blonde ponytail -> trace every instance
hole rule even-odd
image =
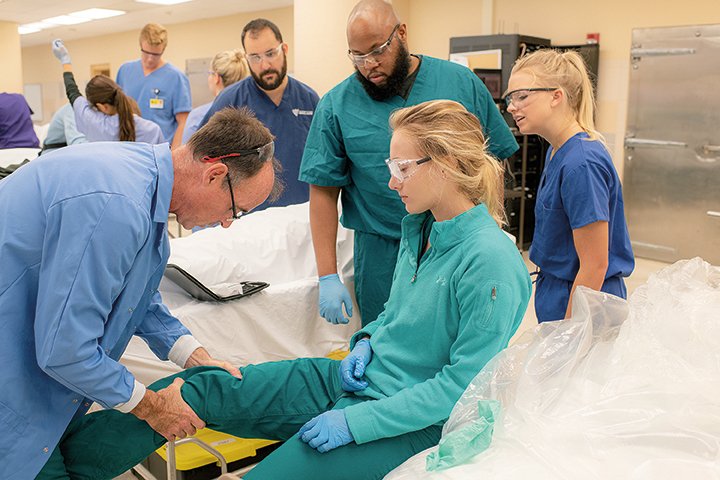
[[[504,208],[502,203],[503,171],[499,161],[489,154],[481,125],[476,116],[470,113],[459,103],[447,100],[433,100],[395,111],[390,118],[390,127],[395,131],[402,131],[414,139],[421,154],[431,157],[431,161],[440,165],[449,179],[455,182],[462,193],[475,204],[484,203],[490,214],[500,226],[506,223]]]
[[[562,89],[579,125],[588,135],[590,140],[597,140],[605,144],[605,138],[596,130],[594,121],[595,101],[592,85],[586,65],[580,54],[572,50],[563,52],[553,49],[541,49],[520,58],[514,64],[512,74],[526,70],[530,72],[538,82],[541,87],[558,87]]]

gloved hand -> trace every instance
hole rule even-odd
[[[350,354],[342,360],[339,368],[341,384],[344,391],[353,392],[364,390],[368,385],[367,381],[361,380],[364,374],[367,364],[372,360],[372,349],[369,339],[362,339],[356,343]]]
[[[61,39],[57,39],[52,41],[52,50],[54,55],[60,60],[61,64],[70,64],[71,60],[67,49]]]
[[[346,324],[350,321],[343,316],[342,306],[344,303],[347,316],[352,318],[352,314],[353,307],[351,298],[347,289],[340,280],[338,274],[332,274],[319,277],[319,309],[320,315],[328,321],[334,324]]]
[[[349,429],[343,409],[331,410],[317,416],[305,424],[298,433],[298,437],[321,454],[354,441],[352,434]]]

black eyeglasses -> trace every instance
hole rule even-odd
[[[149,56],[158,57],[162,56],[164,52],[156,53],[147,51],[142,48],[141,49],[140,48],[141,52],[142,53]]]
[[[216,157],[212,157],[207,155],[199,159],[203,162],[210,163],[218,161],[222,161],[227,158],[244,156],[248,155],[257,154],[261,162],[267,161],[273,157],[274,153],[274,141],[269,142],[269,143],[256,148],[241,151]],[[231,201],[232,217],[226,220],[228,223],[241,218],[248,211],[238,210],[234,199],[234,195],[228,167],[228,173],[226,177],[230,193]]]
[[[379,63],[377,59],[383,55],[389,47],[396,32],[400,25],[400,23],[396,24],[386,42],[379,46],[369,53],[361,55],[355,54],[354,55],[350,49],[347,53],[352,63],[358,67],[364,67],[369,62]]]
[[[507,107],[514,103],[517,107],[523,103],[532,92],[548,92],[557,90],[560,87],[551,87],[547,88],[527,88],[514,90],[506,94],[504,98]]]

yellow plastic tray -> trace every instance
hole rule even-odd
[[[220,452],[225,458],[228,463],[254,456],[257,450],[277,442],[272,440],[252,439],[244,439],[205,428],[197,432],[194,437],[202,441]],[[214,456],[194,443],[185,443],[175,447],[176,470],[187,471],[213,463],[219,462]],[[167,462],[167,446],[166,445],[155,451]]]

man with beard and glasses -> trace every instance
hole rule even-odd
[[[288,45],[283,42],[281,32],[275,24],[267,19],[260,18],[251,21],[242,29],[241,40],[252,75],[224,89],[216,98],[200,125],[207,123],[214,113],[226,107],[247,107],[254,112],[256,116],[275,136],[275,154],[283,168],[281,179],[285,186],[285,190],[279,199],[271,204],[266,202],[255,210],[261,210],[270,206],[283,206],[307,202],[309,198],[308,185],[298,180],[301,158],[313,115],[319,99],[317,93],[307,85],[287,75],[287,59]]]
[[[342,191],[342,225],[354,230],[354,265],[355,293],[363,325],[375,321],[389,295],[401,234],[401,221],[406,213],[403,201],[388,188],[389,175],[384,160],[388,158],[391,132],[387,127],[390,114],[397,109],[436,99],[447,99],[459,102],[479,119],[487,139],[489,151],[498,159],[507,158],[518,149],[517,143],[483,83],[469,68],[427,56],[410,54],[407,43],[408,31],[390,4],[381,0],[363,0],[356,5],[349,16],[347,28],[348,55],[356,71],[324,96],[320,102],[308,136],[300,171],[300,179],[310,184],[310,221],[320,283],[319,303],[321,315],[331,323],[348,323],[341,308],[344,303],[346,315],[352,316],[352,303],[348,290],[338,277],[335,249],[338,219],[337,199]]]

